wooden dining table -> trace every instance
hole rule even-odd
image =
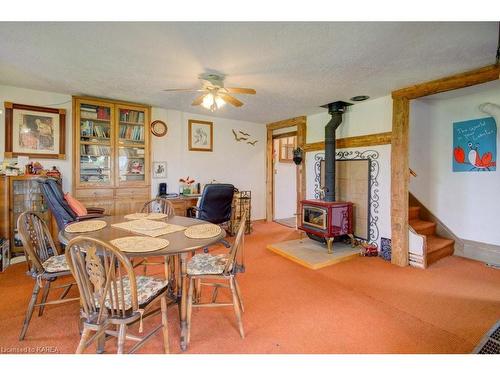
[[[183,230],[156,237],[163,238],[169,241],[169,245],[159,250],[144,252],[124,252],[125,255],[130,258],[138,257],[142,258],[157,257],[174,257],[179,259],[177,280],[175,294],[174,298],[179,305],[179,313],[181,334],[180,341],[181,350],[187,350],[187,266],[188,256],[194,250],[207,247],[217,243],[226,237],[226,233],[223,228],[221,233],[215,237],[200,239],[194,239],[186,237]],[[145,236],[115,227],[111,225],[128,221],[123,215],[117,216],[107,216],[97,219],[107,222],[107,227],[96,231],[81,233],[69,233],[64,230],[60,231],[58,236],[61,243],[67,245],[72,239],[81,235],[84,236],[94,238],[108,242],[114,239],[127,236]],[[159,220],[168,223],[188,227],[199,224],[207,224],[208,222],[192,218],[180,216],[175,216]],[[165,277],[169,277],[166,273]]]

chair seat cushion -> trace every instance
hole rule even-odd
[[[61,255],[53,256],[49,258],[44,262],[42,264],[46,272],[54,273],[58,272],[69,271],[69,268],[67,264],[65,255],[63,254]]]
[[[203,253],[204,254],[197,254],[191,258],[187,266],[187,273],[191,275],[221,274],[223,272],[227,262],[227,255],[224,254],[216,255],[207,254]]]
[[[136,276],[137,291],[138,303],[140,308],[146,305],[164,291],[168,284],[168,280],[158,279],[147,276]],[[132,308],[130,285],[130,281],[128,277],[124,277],[120,280],[123,284],[125,306],[125,310]],[[117,282],[118,296],[118,301],[121,302],[121,290],[120,281]],[[110,300],[108,295],[105,302],[106,307],[111,308]],[[98,307],[98,300],[97,305]]]

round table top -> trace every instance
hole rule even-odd
[[[129,257],[160,256],[176,254],[190,251],[209,246],[218,242],[224,238],[226,233],[224,228],[218,236],[204,239],[194,239],[186,237],[183,230],[156,237],[163,238],[169,241],[169,245],[162,249],[154,251],[144,252],[123,252]],[[71,239],[81,236],[94,238],[108,242],[117,238],[129,236],[146,236],[110,226],[113,224],[125,222],[131,220],[125,219],[123,215],[117,216],[105,216],[98,219],[108,222],[105,228],[95,231],[83,233],[68,233],[64,230],[60,230],[58,238],[63,245],[67,245]],[[208,222],[201,220],[180,216],[175,216],[157,221],[163,221],[172,224],[188,227],[199,224],[207,224]]]

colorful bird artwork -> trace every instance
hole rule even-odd
[[[460,164],[467,164],[471,165],[471,171],[476,170],[485,170],[490,171],[490,168],[496,166],[496,162],[492,160],[493,156],[492,152],[485,152],[482,156],[479,152],[479,144],[473,145],[470,141],[468,144],[469,151],[467,155],[467,161],[466,158],[465,151],[459,146],[454,148],[454,153],[455,161]]]

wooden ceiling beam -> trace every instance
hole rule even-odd
[[[439,93],[458,89],[497,80],[500,78],[500,65],[491,65],[485,67],[458,74],[435,80],[426,82],[401,89],[392,92],[392,99],[405,98],[410,100]]]

